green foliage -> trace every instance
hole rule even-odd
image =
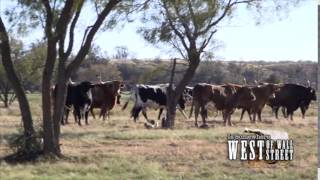
[[[193,85],[200,82],[204,82],[216,84],[232,83],[243,84],[245,77],[248,84],[255,84],[255,81],[262,82],[287,83],[298,83],[306,85],[307,80],[310,80],[314,87],[317,80],[313,75],[316,71],[315,63],[307,62],[296,62],[298,63],[290,62],[238,62],[204,61],[200,63],[193,80],[188,84]],[[169,79],[169,73],[168,73],[170,62],[166,61],[158,61],[155,63],[152,61],[139,61],[138,63],[128,60],[128,61],[119,63],[113,62],[121,74],[121,78],[128,83],[141,83],[152,84],[167,83]],[[175,82],[182,78],[185,66],[178,64],[176,75]],[[293,76],[297,73],[296,69],[300,69],[299,72],[305,72],[298,75],[300,76]]]
[[[14,2],[12,2],[11,1],[12,5],[5,9],[5,13],[4,13],[8,20],[10,24],[10,32],[20,35],[26,36],[29,33],[34,29],[40,26],[44,27],[45,18],[46,14],[45,15],[45,10],[40,0],[18,0]],[[57,15],[60,14],[62,6],[61,2],[64,2],[61,0],[59,0],[54,3],[56,7],[53,11],[53,14],[56,15],[54,18],[54,23],[56,23],[57,22]],[[53,1],[51,1],[51,5],[53,6]]]
[[[15,95],[13,91],[10,83],[7,77],[7,75],[1,61],[2,61],[2,57],[0,57],[0,99],[3,103],[5,107],[9,107],[11,104],[15,99]],[[11,55],[13,60],[13,64],[16,66],[23,56],[24,54],[23,49],[23,45],[22,41],[16,39],[12,37],[10,37]],[[16,69],[16,71],[20,71],[18,70]]]
[[[11,150],[18,156],[30,155],[39,153],[42,149],[43,148],[42,133],[40,126],[36,128],[34,128],[38,131],[31,136],[28,136],[24,135],[24,132],[22,128],[20,128],[18,129],[18,133],[16,134],[11,135],[7,140],[7,144],[8,143]]]
[[[174,49],[184,58],[190,61],[190,57],[189,57],[191,51],[202,54],[206,48],[209,49],[215,42],[214,34],[218,30],[217,26],[223,21],[235,17],[241,7],[246,6],[246,10],[253,12],[252,17],[255,18],[257,24],[264,22],[268,22],[271,18],[277,17],[281,18],[285,17],[292,8],[300,4],[303,0],[283,0],[279,1],[273,0],[268,1],[256,0],[251,0],[247,1],[237,0],[224,1],[220,0],[157,0],[149,2],[149,6],[145,10],[141,19],[144,25],[136,32],[140,33],[144,38],[144,39],[152,44],[167,43],[171,44]]]
[[[41,79],[43,66],[44,64],[44,60],[46,56],[46,47],[44,42],[40,42],[32,44],[30,50],[26,51],[24,51],[22,41],[17,40],[13,38],[11,38],[12,57],[15,68],[16,71],[25,89],[31,90],[35,88],[38,89],[39,83]],[[6,77],[6,75],[4,69],[2,65],[0,65],[0,84],[5,84],[9,83]]]
[[[45,42],[39,42],[31,45],[31,49],[27,51],[23,57],[16,63],[16,66],[17,72],[24,87],[29,90],[35,90],[39,89],[40,85],[39,83],[41,80],[42,76],[42,72],[44,65],[44,61],[46,57],[46,46]]]

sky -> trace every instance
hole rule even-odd
[[[284,19],[273,18],[269,21],[257,26],[253,19],[252,14],[248,14],[245,10],[240,10],[232,20],[226,21],[220,26],[214,38],[218,43],[218,48],[212,50],[216,59],[221,60],[232,60],[247,61],[258,60],[275,61],[290,60],[292,61],[307,60],[317,61],[317,0],[306,0],[304,3],[290,11]],[[172,51],[171,45],[156,47],[150,44],[143,39],[141,35],[136,33],[137,28],[142,24],[139,22],[134,22],[121,27],[120,26],[111,31],[99,32],[94,39],[94,43],[100,46],[101,49],[111,56],[115,53],[115,47],[120,46],[126,46],[132,58],[145,59],[159,58],[166,59],[175,57],[179,57],[179,54]],[[26,43],[30,43],[42,37],[42,30],[35,30],[27,36],[22,38]],[[92,13],[90,9],[86,9],[83,14],[83,21],[80,23],[84,24],[92,22]],[[3,10],[8,5],[7,1],[0,0],[0,10]],[[77,32],[79,37],[83,34],[83,29],[79,28]],[[76,39],[77,47],[79,47],[81,37]]]
[[[307,60],[317,61],[317,1],[313,0],[308,0],[288,13],[287,17],[282,20],[275,18],[259,26],[255,25],[255,22],[249,14],[243,11],[233,18],[232,21],[219,29],[215,37],[218,41],[219,48],[214,50],[215,58],[221,60],[239,60],[241,61],[256,60],[277,61],[290,60],[294,61]],[[96,42],[107,51],[113,50],[117,46],[127,46],[130,52],[134,54],[137,58],[153,58],[157,57],[166,58],[171,58],[179,55],[168,51],[171,47],[158,48],[151,45],[144,40],[140,35],[136,33],[137,24],[130,24],[125,26],[122,30],[118,28],[115,31],[102,33],[96,38]]]

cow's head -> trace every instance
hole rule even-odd
[[[309,98],[312,100],[316,101],[317,100],[316,93],[315,89],[311,87],[308,87],[309,94]]]
[[[113,91],[116,96],[116,103],[119,104],[120,104],[121,94],[121,92],[124,88],[124,83],[121,81],[115,80],[117,81],[113,81],[112,86],[113,84]]]
[[[235,103],[239,104],[248,102],[255,101],[256,99],[256,98],[252,91],[252,88],[244,86],[240,88],[239,88],[234,95],[236,103],[235,101]]]
[[[178,101],[178,105],[180,109],[184,110],[185,109],[185,105],[186,101],[183,96],[184,95],[181,95]]]
[[[114,80],[116,81],[112,81],[112,87],[114,95],[119,96],[121,92],[121,88],[122,90],[124,86],[122,81]]]
[[[261,86],[264,87],[266,92],[265,93],[269,94],[269,99],[273,99],[277,96],[276,95],[275,93],[281,90],[279,89],[284,85],[279,84],[265,83]]]
[[[84,92],[88,92],[89,90],[95,86],[93,83],[86,81],[84,81],[80,83],[79,86],[80,86],[82,91]]]

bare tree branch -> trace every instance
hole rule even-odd
[[[201,31],[198,33],[199,35],[207,33],[211,28],[219,23],[227,14],[232,7],[237,4],[248,3],[250,3],[255,1],[257,0],[245,0],[241,1],[235,0],[237,1],[232,2],[232,0],[229,0],[225,8],[224,9],[224,10],[220,17],[218,18],[207,26],[207,28],[206,28],[202,31]]]
[[[169,22],[169,24],[171,28],[174,32],[179,38],[182,44],[187,51],[189,49],[185,41],[184,37],[181,32],[179,32],[173,23],[171,14],[170,13],[167,6],[166,2],[163,2],[163,6],[166,12],[166,16]]]
[[[71,53],[73,48],[74,40],[74,31],[75,27],[80,15],[84,1],[82,0],[79,5],[76,12],[74,17],[71,23],[69,31],[69,42],[68,47],[66,51],[65,56],[68,57]]]
[[[211,40],[213,36],[217,31],[218,30],[215,30],[211,32],[208,38],[204,40],[199,50],[199,52],[203,52],[204,50]]]
[[[79,67],[85,56],[89,50],[91,45],[92,39],[93,41],[94,36],[107,16],[118,3],[122,1],[120,0],[110,0],[106,5],[105,7],[99,15],[96,20],[85,39],[83,45],[78,52],[74,60],[68,65],[66,70],[67,76],[68,77],[69,77],[75,68]]]
[[[45,33],[48,38],[51,38],[52,36],[52,29],[53,17],[52,10],[50,6],[50,4],[48,0],[42,0],[42,2],[45,8],[46,12],[46,22]]]
[[[185,30],[185,33],[189,40],[191,42],[194,38],[191,33],[190,29],[187,23],[186,24],[186,19],[183,17],[182,16],[180,13],[177,5],[175,1],[173,4],[175,11],[175,12],[180,20],[181,23]]]
[[[182,47],[179,47],[178,43],[175,42],[177,41],[170,39],[170,42],[172,45],[179,53],[184,59],[189,59],[187,57],[183,52],[181,48]]]
[[[190,0],[187,0],[188,7],[189,13],[190,11],[191,18],[193,22],[194,26],[194,32],[193,32],[196,37],[198,30],[198,25],[196,19],[195,20],[195,15],[193,10],[192,5]],[[196,38],[195,36],[194,38]]]
[[[86,39],[89,31],[93,26],[94,25],[91,25],[87,27],[84,33],[83,38],[81,43],[81,47],[83,47]]]
[[[65,5],[62,10],[60,17],[58,20],[55,31],[55,35],[57,35],[60,40],[62,38],[59,36],[62,36],[66,34],[67,27],[71,19],[74,12],[73,10],[74,4],[75,2],[72,0],[67,0],[65,3]]]
[[[97,16],[98,16],[100,12],[99,11],[98,5],[96,1],[94,1],[94,5]]]

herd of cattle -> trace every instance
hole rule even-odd
[[[296,84],[281,84],[261,83],[255,86],[249,85],[226,84],[222,85],[215,85],[204,83],[199,83],[192,87],[186,87],[178,102],[177,109],[183,114],[185,118],[188,118],[185,112],[186,105],[191,104],[190,119],[194,109],[195,124],[198,128],[197,120],[200,113],[203,123],[200,127],[207,126],[206,121],[208,117],[208,110],[211,105],[216,110],[222,112],[223,120],[225,125],[232,125],[231,120],[231,116],[236,109],[242,109],[240,120],[242,120],[244,113],[248,111],[249,117],[251,122],[261,121],[261,115],[263,108],[267,105],[271,107],[278,119],[278,111],[281,107],[284,117],[293,119],[293,113],[300,107],[303,119],[312,100],[316,100],[316,91],[312,87],[308,87]],[[120,104],[121,95],[125,86],[123,82],[119,81],[113,81],[94,83],[85,81],[77,83],[71,82],[68,85],[67,95],[65,107],[65,115],[61,122],[63,124],[68,123],[68,115],[70,110],[73,110],[74,117],[76,122],[81,126],[81,119],[85,119],[86,124],[88,124],[88,115],[90,111],[94,118],[93,108],[100,108],[100,118],[104,119],[109,117],[109,113],[116,104]],[[167,93],[168,84],[148,85],[138,84],[131,87],[130,96],[123,106],[123,111],[131,100],[134,104],[131,111],[131,116],[136,122],[141,111],[147,123],[152,122],[154,126],[154,121],[149,119],[147,115],[147,109],[159,109],[158,120],[162,119],[163,110],[166,110]]]

